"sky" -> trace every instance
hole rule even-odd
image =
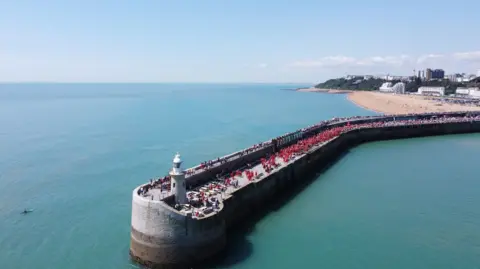
[[[0,82],[269,82],[316,83],[331,78],[347,75],[381,74],[410,75],[416,70],[427,68],[442,68],[448,73],[462,72],[475,73],[480,69],[480,36],[477,29],[480,24],[480,0],[441,1],[339,0],[332,1],[306,0],[129,0],[0,0]]]

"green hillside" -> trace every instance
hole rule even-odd
[[[363,91],[371,91],[378,90],[382,84],[386,82],[386,80],[372,78],[365,80],[361,77],[357,77],[353,79],[338,78],[336,79],[330,79],[322,83],[315,85],[315,88],[326,89],[356,90]],[[445,87],[446,94],[454,93],[457,87],[464,87],[469,86],[463,83],[453,82],[449,80],[445,79],[441,80],[423,81],[417,78],[415,81],[407,82],[405,90],[408,92],[416,92],[420,86]],[[391,84],[394,84],[401,81],[398,80],[393,80]]]

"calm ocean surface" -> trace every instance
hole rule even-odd
[[[112,269],[135,268],[128,258],[131,204],[131,192],[133,188],[155,176],[163,176],[169,169],[173,155],[179,150],[188,167],[334,116],[369,115],[373,113],[349,103],[344,95],[312,94],[278,90],[305,85],[249,84],[243,85],[226,84],[0,84],[0,269]],[[391,269],[440,268],[480,268],[480,181],[477,170],[480,153],[480,134],[451,136],[366,144],[353,150],[285,206],[262,219],[251,232],[241,238],[233,238],[227,257],[216,268],[327,268],[344,269],[387,268]],[[25,208],[33,208],[34,212],[24,216],[19,213]]]

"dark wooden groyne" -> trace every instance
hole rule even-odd
[[[200,218],[194,217],[190,214],[179,211],[163,201],[153,201],[140,196],[138,188],[133,191],[132,216],[132,233],[130,255],[138,262],[153,268],[189,268],[218,254],[226,247],[226,233],[228,229],[250,218],[253,212],[266,207],[268,201],[279,199],[294,186],[301,185],[315,177],[310,176],[322,170],[351,148],[366,142],[429,136],[480,132],[480,113],[464,112],[453,113],[365,117],[332,121],[288,134],[257,150],[249,153],[231,157],[229,161],[187,178],[186,185],[191,188],[207,183],[215,178],[217,174],[234,171],[250,163],[254,163],[266,155],[329,129],[345,126],[362,126],[347,131],[319,146],[314,147],[291,162],[256,180],[236,190],[222,201],[220,210]],[[363,124],[373,124],[368,126]]]

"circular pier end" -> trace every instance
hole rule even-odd
[[[225,247],[226,243],[226,237],[225,220],[218,214],[214,214],[208,217],[199,219],[193,218],[175,210],[161,201],[154,201],[138,195],[138,189],[133,192],[132,211],[130,255],[133,260],[142,265],[149,268],[175,268],[190,268],[195,265],[203,263],[222,251]]]
[[[144,242],[138,241],[136,237],[132,234],[130,249],[130,255],[133,261],[148,268],[161,269],[177,269],[190,268],[195,265],[200,264],[211,258],[222,251],[227,243],[224,235],[208,242],[205,242],[201,245],[183,245],[179,244],[173,245],[154,245]]]

